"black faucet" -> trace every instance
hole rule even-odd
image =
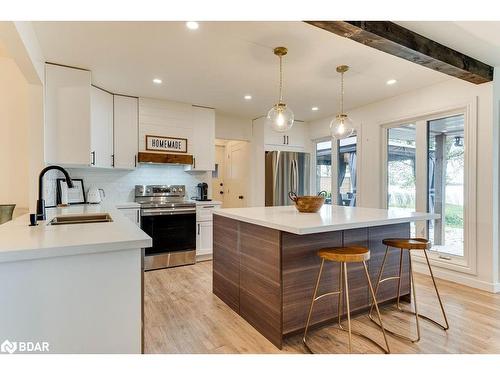
[[[43,178],[47,171],[54,169],[60,171],[64,174],[68,188],[73,188],[73,183],[67,171],[63,168],[54,164],[53,166],[49,166],[45,168],[40,172],[39,179],[39,196],[37,202],[37,211],[36,215],[38,220],[42,220],[42,221],[46,219],[46,215],[45,202],[43,198]]]

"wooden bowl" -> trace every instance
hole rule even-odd
[[[321,191],[317,196],[298,196],[292,192],[289,193],[289,197],[295,204],[295,206],[299,212],[306,213],[315,213],[319,211],[325,201],[326,192]]]

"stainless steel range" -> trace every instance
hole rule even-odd
[[[185,199],[185,185],[135,185],[135,199],[141,206],[141,227],[153,240],[153,246],[145,249],[145,270],[149,270],[191,264],[195,264],[196,248],[196,203]]]

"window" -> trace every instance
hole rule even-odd
[[[327,141],[320,141],[316,143],[316,189],[318,194],[321,190],[327,192],[326,203],[331,204],[332,176],[332,166],[331,162],[332,150],[332,140]]]
[[[442,219],[430,221],[428,226],[429,239],[434,243],[433,249],[441,253],[458,256],[464,256],[464,164],[465,160],[464,141],[464,115],[459,115],[427,121],[428,138],[428,211],[440,214]]]
[[[416,211],[416,128],[415,124],[408,124],[388,129],[387,144],[387,208],[408,208]],[[411,223],[411,236],[416,235],[415,223]]]
[[[419,117],[410,120],[383,126],[383,133],[385,138],[383,155],[386,159],[384,195],[388,208],[399,207],[439,214],[441,218],[430,221],[418,222],[411,226],[411,235],[430,239],[433,245],[429,257],[434,265],[468,273],[476,272],[476,197],[477,120],[475,114],[478,108],[474,101],[467,106],[457,109]],[[422,255],[414,253],[416,261],[423,260]]]
[[[332,139],[324,140],[318,140],[316,143],[316,188],[318,194],[321,191],[327,191],[327,196],[326,203],[350,206],[356,206],[357,174],[357,137],[353,136],[333,143]],[[338,156],[333,158],[335,162],[332,166],[332,154]]]

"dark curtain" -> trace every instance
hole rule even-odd
[[[343,157],[343,153],[339,155],[338,164],[338,188],[339,190],[343,182],[345,176],[346,170],[346,164]],[[338,193],[338,201],[337,203],[341,205],[343,204],[341,195],[342,194]]]
[[[352,152],[350,153],[349,154],[349,166],[351,179],[352,189],[352,194],[353,194],[352,198],[350,202],[350,206],[355,206],[356,204],[357,179],[356,170],[356,152]]]

